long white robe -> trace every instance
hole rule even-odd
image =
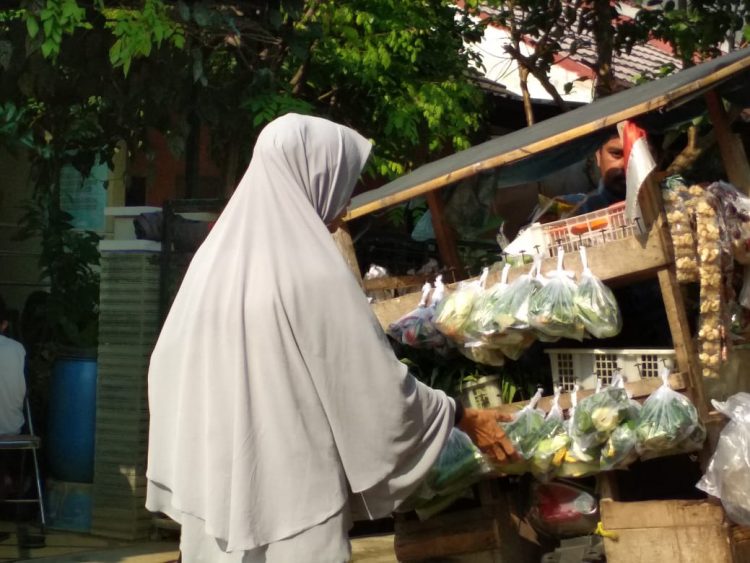
[[[218,540],[227,552],[250,550],[289,538],[326,521],[346,507],[349,488],[364,501],[372,518],[386,515],[417,486],[437,457],[453,423],[453,401],[416,381],[394,355],[361,290],[338,251],[325,226],[345,208],[370,150],[370,143],[352,129],[318,118],[289,114],[270,123],[259,135],[250,166],[209,236],[193,258],[152,354],[149,372],[150,424],[147,507],[181,521],[185,513],[205,522],[205,534]]]

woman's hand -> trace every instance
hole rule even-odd
[[[484,453],[500,463],[505,462],[510,459],[518,459],[518,455],[513,447],[511,442],[497,422],[512,421],[512,416],[492,410],[465,408],[461,419],[457,427],[465,432],[476,446]]]

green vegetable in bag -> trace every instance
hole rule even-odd
[[[535,274],[541,266],[541,257],[535,257],[533,266],[528,274],[523,274],[510,284],[506,291],[500,297],[496,305],[496,321],[501,330],[508,329],[526,330],[530,328],[529,319],[529,303],[532,296],[542,286]]]
[[[540,430],[544,424],[544,412],[535,408],[542,394],[542,390],[539,389],[529,403],[518,412],[512,421],[503,425],[504,430],[516,450],[523,459],[527,460],[531,458],[538,436]]]
[[[662,368],[660,373],[663,383],[643,404],[636,428],[637,449],[642,459],[646,459],[679,453],[684,453],[700,449],[705,439],[705,428],[699,419],[697,410],[687,397],[671,389],[668,379],[670,373],[668,368]]]
[[[637,411],[629,399],[625,390],[620,384],[622,380],[616,375],[613,385],[601,390],[599,382],[596,392],[582,400],[576,409],[571,421],[570,430],[571,436],[584,450],[603,444],[620,424],[629,420],[634,420],[637,416]]]
[[[628,420],[615,429],[601,448],[600,465],[602,470],[620,469],[629,465],[639,457],[636,448],[637,439],[635,430],[636,424],[634,420]]]
[[[570,443],[565,427],[565,423],[562,410],[559,405],[560,388],[556,387],[554,393],[552,404],[543,424],[538,433],[537,440],[530,463],[530,471],[540,479],[546,480],[553,471],[553,460],[558,452],[568,447]]]
[[[566,434],[568,441],[566,446],[557,450],[552,458],[553,476],[567,478],[582,477],[594,474],[599,471],[599,459],[600,451],[599,447],[584,448],[572,438],[572,429],[579,405],[577,399],[579,387],[576,383],[571,396],[572,406],[569,419],[566,423]]]
[[[577,310],[578,318],[583,324],[587,332],[597,338],[606,338],[616,336],[622,330],[622,318],[618,304],[612,291],[592,273],[587,264],[585,247],[581,247],[581,259],[584,267],[575,297],[575,305]]]
[[[457,290],[446,297],[437,305],[433,322],[439,331],[456,342],[464,342],[466,338],[464,328],[472,312],[474,306],[481,294],[483,285],[482,279],[477,281],[462,283]],[[486,268],[482,278],[486,278]]]
[[[564,252],[560,247],[558,251],[558,266],[557,270],[549,274],[549,281],[538,290],[530,299],[528,311],[530,325],[545,335],[553,337],[565,337],[582,341],[584,334],[584,328],[582,323],[579,319],[575,300],[577,288],[569,273],[564,271],[562,267]]]

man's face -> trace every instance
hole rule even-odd
[[[606,188],[612,192],[623,197],[625,196],[626,190],[624,160],[622,141],[616,136],[609,139],[596,153],[596,157],[602,180]]]

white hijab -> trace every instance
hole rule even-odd
[[[360,288],[337,249],[324,224],[343,212],[370,150],[370,143],[355,131],[323,119],[289,114],[274,121],[260,133],[249,168],[211,233],[193,258],[152,354],[149,372],[150,426],[147,509],[166,513],[179,522],[184,512],[204,520],[206,533],[226,543],[227,551],[248,550],[292,536],[328,519],[347,505],[348,487],[364,499],[373,518],[386,515],[417,486],[438,455],[453,423],[453,401],[416,381],[395,357]]]

